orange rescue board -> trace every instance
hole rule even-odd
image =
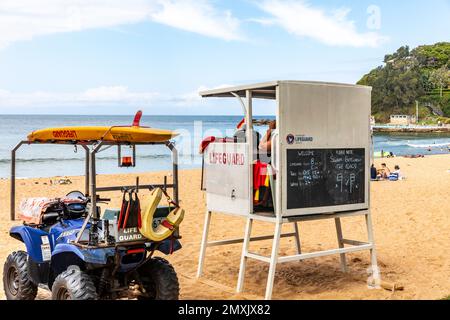
[[[133,126],[127,127],[110,127],[102,126],[92,127],[65,127],[49,128],[35,131],[28,135],[28,141],[32,142],[41,141],[98,141],[100,140],[112,142],[117,142],[156,143],[165,142],[177,136],[178,134],[169,130]]]

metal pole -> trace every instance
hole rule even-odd
[[[173,183],[175,187],[174,192],[174,198],[176,203],[179,204],[179,188],[178,169],[178,152],[176,148],[174,147],[172,152],[173,152],[174,161],[173,166]]]
[[[173,161],[173,195],[175,203],[179,204],[179,192],[178,173],[178,152],[176,148],[175,147],[174,143],[170,142],[169,142],[165,145],[172,151]]]
[[[231,92],[232,95],[238,99],[240,103],[243,110],[244,117],[247,113],[247,109],[244,103],[239,95],[234,92]]]
[[[369,209],[366,214],[365,217],[368,236],[369,243],[373,246],[370,250],[372,275],[372,281],[371,285],[377,288],[379,288],[379,286],[381,282],[381,277],[380,272],[377,261],[377,256],[375,243],[373,231],[373,226],[371,216],[371,210]]]
[[[121,146],[120,144],[116,147],[118,147],[118,167],[122,167],[121,156]]]
[[[89,176],[90,172],[90,168],[89,159],[90,158],[89,151],[89,147],[85,145],[82,145],[85,151],[85,195],[88,196],[89,196],[89,182],[90,178]]]
[[[10,209],[10,220],[13,221],[15,220],[15,180],[16,158],[15,160],[16,155],[16,151],[14,149],[11,153],[11,180]]]
[[[276,266],[278,262],[278,255],[280,240],[281,231],[282,227],[282,222],[278,221],[277,220],[275,227],[274,239],[273,240],[272,249],[269,268],[268,278],[266,287],[265,300],[271,300],[272,296],[273,287],[274,281],[275,276]]]
[[[297,253],[300,254],[302,253],[301,248],[301,243],[300,238],[299,227],[297,222],[295,222],[294,225],[294,229],[296,245]]]
[[[16,182],[16,152],[25,142],[22,141],[13,148],[11,152],[11,177],[10,203],[10,220],[13,221],[15,220],[15,202]]]
[[[248,190],[249,198],[249,214],[253,214],[253,170],[254,152],[253,137],[252,104],[252,91],[246,90],[247,107],[246,114],[247,134],[247,138],[249,162],[248,166],[249,174]]]
[[[96,154],[103,144],[101,141],[90,153],[90,191],[91,201],[92,209],[91,207],[92,216],[95,219],[99,219],[98,214],[97,216],[96,201],[96,193],[97,195],[96,188]]]
[[[335,223],[337,235],[338,245],[340,249],[344,248],[343,237],[341,222],[340,218],[335,218]],[[340,256],[341,268],[342,272],[347,273],[348,271],[346,260],[346,255],[345,253],[341,253]]]
[[[282,195],[281,196],[282,190],[281,191],[282,176],[281,171],[284,170],[283,159],[283,155],[281,151],[282,145],[282,139],[280,139],[280,133],[282,133],[282,129],[281,114],[280,109],[281,111],[280,98],[280,89],[278,85],[276,88],[277,113],[276,117],[277,131],[278,131],[277,136],[277,141],[275,150],[275,154],[272,154],[272,158],[274,155],[277,161],[277,168],[275,168],[277,171],[277,176],[275,182],[275,197],[277,200],[275,204],[275,214],[278,220],[282,221],[282,214],[283,216],[282,207],[282,203],[281,199]]]
[[[206,254],[206,249],[208,245],[208,236],[210,227],[211,219],[211,215],[212,215],[211,211],[207,210],[205,217],[204,226],[200,250],[199,260],[197,274],[197,278],[201,277],[203,273],[204,262]]]
[[[236,291],[237,293],[241,293],[243,291],[245,279],[246,266],[248,257],[247,257],[251,240],[251,235],[253,223],[253,219],[249,216],[247,219],[243,244],[241,256],[240,269],[239,268],[238,282]]]
[[[81,228],[75,241],[75,244],[79,242],[91,218],[98,219],[97,215],[96,194],[96,178],[95,159],[95,155],[104,143],[100,142],[89,154],[90,170],[90,182],[89,186],[90,186],[91,209],[88,214]]]
[[[419,103],[420,102],[416,101],[416,124],[419,124]]]

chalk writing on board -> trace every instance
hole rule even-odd
[[[287,150],[287,195],[288,209],[301,208],[342,205],[360,203],[364,203],[365,199],[365,183],[367,183],[365,176],[366,170],[365,153],[365,149],[315,149],[311,150]]]

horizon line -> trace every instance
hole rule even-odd
[[[134,114],[46,114],[48,113],[36,114],[32,113],[30,114],[6,114],[0,113],[0,116],[55,116],[134,116]],[[245,116],[239,114],[231,115],[221,114],[223,115],[205,114],[193,115],[185,114],[181,114],[177,115],[169,114],[166,115],[162,114],[154,115],[150,114],[143,114],[143,117],[160,116],[176,117],[177,116],[197,117],[208,116],[216,116],[220,117],[229,116]],[[260,117],[265,117],[276,116],[274,115],[255,115],[253,116]]]

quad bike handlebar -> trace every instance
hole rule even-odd
[[[111,198],[101,198],[101,197],[97,195],[96,201],[99,202],[111,202]]]

